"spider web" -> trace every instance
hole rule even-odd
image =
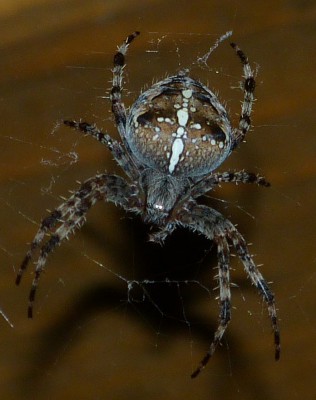
[[[104,275],[109,277],[118,296],[119,307],[125,307],[127,315],[132,308],[155,336],[155,347],[160,347],[160,337],[172,336],[172,329],[177,326],[182,335],[186,332],[193,368],[200,357],[195,347],[196,340],[205,339],[204,347],[206,351],[211,341],[216,324],[218,311],[216,297],[218,293],[217,284],[212,277],[217,273],[212,269],[217,266],[216,258],[212,252],[212,244],[200,237],[192,238],[192,233],[175,233],[163,249],[145,242],[149,231],[140,227],[140,223],[133,224],[127,217],[119,225],[123,230],[125,225],[130,225],[132,230],[144,229],[140,235],[133,235],[131,250],[126,250],[128,255],[122,271],[112,266],[109,261],[104,262],[101,256],[91,255],[87,242],[91,243],[92,224],[95,219],[91,221],[88,213],[88,226],[83,229],[89,239],[80,233],[79,245],[83,246],[83,250],[71,242],[79,243],[73,237],[67,247],[73,253],[80,253],[87,262],[89,274],[91,264]],[[2,134],[1,139],[18,143],[26,151],[35,151],[42,155],[38,161],[44,174],[49,171],[40,188],[43,207],[35,217],[31,207],[25,208],[13,200],[15,185],[23,187],[27,182],[12,182],[8,190],[9,195],[2,196],[2,203],[27,222],[36,225],[45,214],[47,198],[52,209],[60,203],[56,195],[74,187],[74,183],[64,188],[63,178],[70,172],[75,174],[75,167],[82,163],[80,148],[87,139],[71,135],[65,140],[60,121],[57,121],[47,134],[48,144],[43,144],[39,141],[22,139]],[[144,82],[151,83],[152,75],[157,80],[166,73],[166,64],[162,61],[171,55],[166,74],[189,68],[193,75],[209,76],[204,81],[217,77],[214,87],[226,87],[220,82],[234,82],[237,88],[240,77],[231,75],[228,69],[221,67],[220,56],[214,55],[216,62],[208,63],[209,49],[205,47],[205,53],[195,55],[193,59],[186,48],[193,35],[197,43],[197,49],[202,40],[204,44],[207,35],[159,33],[151,32],[143,61],[149,65],[144,74]],[[248,209],[240,205],[237,200],[222,200],[217,193],[208,200],[229,217],[237,211],[242,211],[243,215],[252,220],[256,219]],[[36,299],[35,306],[41,315],[49,305],[43,299],[53,299],[60,290],[47,284],[48,273],[40,282],[40,291],[47,293]],[[128,54],[127,81],[124,86],[127,102],[131,103],[137,96],[137,85],[132,80],[133,49]],[[63,289],[67,290],[70,281],[66,277],[67,271],[58,269],[58,282],[63,284]],[[104,95],[96,95],[100,89],[94,85],[93,91],[98,108],[104,107]],[[88,67],[69,66],[70,71],[78,74],[90,72]],[[148,253],[139,277],[137,272],[135,257],[138,264],[143,257],[144,252]],[[160,271],[157,266],[153,271],[147,272],[145,268],[151,269],[152,259],[160,256]],[[58,262],[49,259],[49,273],[64,261],[61,257]],[[107,250],[111,246],[100,239],[100,233],[96,242]],[[14,327],[8,316],[0,308],[0,314],[9,325]],[[95,173],[94,166],[88,157],[88,166],[92,177]],[[110,123],[110,118],[106,117],[107,126],[111,135],[114,130]],[[101,145],[89,144],[94,149],[98,146],[102,158],[104,151]],[[152,71],[153,64],[159,64],[161,70]],[[23,242],[19,242],[18,254],[23,252]],[[245,294],[239,288],[239,296],[244,302]],[[234,95],[225,96],[226,89],[220,95],[231,100]],[[186,248],[193,254],[187,262]],[[96,111],[96,120],[102,119],[101,112]],[[209,35],[208,42],[213,44],[215,36]],[[203,301],[202,312],[196,310]],[[8,245],[3,245],[2,251],[7,252]],[[114,213],[114,217],[123,218],[121,214]],[[83,330],[84,324],[80,323],[78,329]],[[124,245],[120,245],[120,251],[124,251]],[[108,170],[116,167],[112,163]],[[237,90],[236,99],[241,94]],[[176,256],[172,253],[176,247]],[[257,314],[250,310],[248,314]],[[123,235],[126,244],[127,236]],[[80,171],[75,176],[80,177]],[[61,247],[56,252],[62,252]],[[11,251],[7,258],[11,258]],[[132,266],[132,273],[128,271]]]

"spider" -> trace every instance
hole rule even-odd
[[[251,257],[245,240],[233,224],[215,209],[196,203],[198,198],[224,182],[253,183],[266,187],[271,185],[261,176],[244,171],[234,172],[214,172],[243,140],[250,128],[255,86],[254,73],[244,52],[234,43],[230,44],[241,62],[243,70],[243,99],[238,127],[232,128],[228,114],[216,95],[207,87],[184,72],[164,79],[143,92],[127,112],[122,101],[122,86],[125,58],[129,45],[140,33],[134,31],[118,48],[114,56],[113,76],[110,97],[115,121],[121,140],[115,140],[92,124],[65,119],[64,124],[93,137],[108,148],[115,160],[125,173],[126,177],[105,173],[99,174],[87,180],[63,203],[43,219],[17,274],[16,281],[18,285],[29,262],[38,254],[34,276],[29,296],[28,317],[32,318],[34,300],[40,277],[50,253],[85,222],[87,212],[96,202],[102,200],[112,202],[129,212],[139,214],[145,223],[156,227],[156,231],[150,235],[150,240],[161,243],[179,226],[198,232],[217,245],[218,262],[219,304],[220,309],[218,325],[208,351],[191,376],[196,377],[206,365],[220,342],[231,318],[230,267],[230,246],[232,246],[240,259],[248,276],[266,303],[274,334],[275,360],[280,358],[280,337],[274,295]],[[232,33],[228,32],[218,39],[210,50],[209,54]]]

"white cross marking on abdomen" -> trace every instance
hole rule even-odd
[[[183,140],[187,138],[186,133],[187,135],[186,126],[189,118],[188,109],[188,102],[192,95],[192,90],[188,89],[182,91],[183,100],[182,107],[177,112],[177,117],[179,126],[176,133],[172,134],[175,138],[172,145],[172,152],[169,163],[169,173],[173,173],[173,172],[179,161],[180,157],[183,152],[185,145]]]

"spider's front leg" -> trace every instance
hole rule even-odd
[[[244,266],[245,271],[262,296],[267,305],[274,335],[275,353],[275,359],[278,360],[280,356],[280,334],[274,296],[270,288],[255,264],[248,250],[245,240],[230,221],[226,219],[218,212],[208,207],[192,203],[178,212],[177,219],[182,225],[199,232],[211,240],[215,241],[217,245],[219,264],[219,274],[220,300],[221,308],[219,321],[219,325],[216,331],[208,352],[192,375],[193,378],[197,376],[206,365],[213,354],[217,345],[222,337],[230,319],[230,301],[229,278],[229,248],[227,242],[228,239],[233,245]]]
[[[102,200],[109,201],[119,205],[126,210],[138,211],[137,192],[134,186],[127,183],[123,178],[114,175],[100,174],[84,182],[79,189],[57,208],[47,217],[43,220],[18,271],[16,279],[16,285],[20,283],[23,274],[29,263],[34,257],[37,250],[40,252],[36,263],[35,272],[29,296],[28,318],[31,318],[33,313],[33,304],[41,273],[45,266],[49,254],[59,245],[72,233],[83,225],[88,211],[97,201]],[[48,234],[48,239],[44,242],[45,234]]]
[[[280,356],[280,333],[278,324],[278,320],[275,302],[275,297],[268,284],[260,272],[258,268],[254,262],[248,250],[246,242],[242,235],[241,235],[232,224],[231,229],[227,229],[227,236],[232,242],[237,254],[242,262],[245,270],[252,282],[262,296],[267,305],[268,311],[270,318],[274,335],[275,353],[275,361],[279,360]]]
[[[219,297],[220,305],[219,324],[217,329],[214,334],[214,338],[207,353],[201,361],[199,365],[196,369],[191,375],[192,378],[195,378],[207,364],[209,360],[215,352],[216,348],[225,332],[226,329],[231,318],[231,294],[230,289],[229,266],[229,255],[230,257],[229,247],[227,241],[224,236],[219,236],[216,238],[214,237],[217,244],[218,262],[218,278],[220,293]]]

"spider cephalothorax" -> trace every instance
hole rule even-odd
[[[242,141],[249,129],[255,85],[254,75],[246,56],[235,43],[230,43],[243,65],[244,80],[242,85],[244,96],[239,123],[236,129],[232,127],[227,112],[215,94],[206,86],[182,72],[157,83],[141,94],[127,114],[121,98],[123,71],[125,64],[125,56],[129,45],[140,32],[133,32],[118,49],[114,57],[113,82],[111,93],[112,110],[122,142],[114,140],[94,126],[85,122],[63,121],[67,125],[92,136],[107,147],[128,178],[105,173],[97,175],[84,182],[75,193],[43,220],[20,267],[16,280],[18,285],[30,260],[39,252],[29,299],[28,316],[32,317],[34,299],[40,276],[50,252],[74,231],[84,223],[87,211],[99,200],[110,201],[129,211],[140,214],[145,222],[158,228],[150,237],[153,241],[163,241],[179,225],[200,233],[217,245],[218,261],[219,301],[220,305],[219,324],[208,352],[191,376],[195,377],[203,369],[220,341],[231,318],[230,270],[229,263],[231,244],[242,262],[246,272],[266,303],[274,332],[275,358],[280,358],[280,338],[274,296],[250,255],[245,240],[230,221],[214,209],[197,203],[196,199],[223,182],[256,183],[263,186],[269,186],[268,182],[261,176],[243,171],[235,172],[214,172]],[[211,49],[209,54],[232,33],[228,32],[219,39]]]

